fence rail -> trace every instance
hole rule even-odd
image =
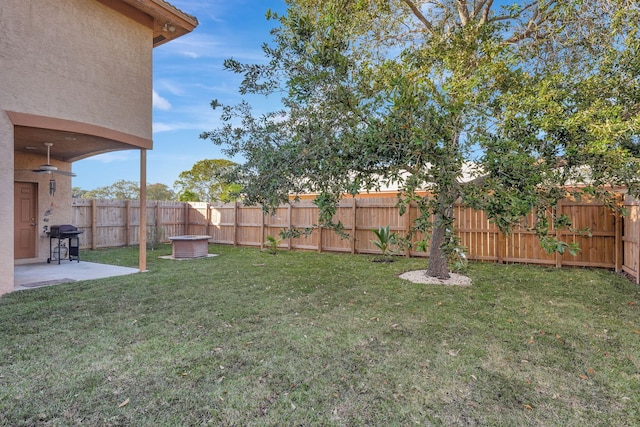
[[[148,201],[147,206],[147,234],[149,242],[164,242],[171,236],[190,234],[211,235],[210,243],[261,247],[268,236],[277,236],[281,230],[293,228],[314,228],[307,237],[292,237],[281,242],[281,248],[334,252],[361,253],[380,253],[371,241],[374,237],[371,229],[389,225],[392,231],[406,233],[419,213],[417,207],[412,205],[402,217],[394,198],[348,198],[340,201],[335,219],[342,222],[350,238],[343,239],[331,230],[314,227],[318,222],[318,208],[309,201],[302,201],[277,208],[273,215],[265,214],[259,206],[245,206],[241,203],[217,203]],[[627,215],[623,217],[607,206],[598,202],[562,200],[555,209],[571,218],[573,230],[589,229],[589,235],[575,231],[555,230],[559,238],[569,242],[577,242],[582,250],[575,256],[568,254],[548,254],[541,248],[538,238],[525,227],[517,228],[511,235],[505,236],[488,219],[485,213],[460,205],[455,206],[455,224],[462,245],[467,247],[467,258],[482,261],[607,268],[626,272],[640,284],[640,202],[627,197],[623,202]],[[138,245],[140,206],[138,201],[121,201],[73,199],[72,223],[83,231],[80,243],[83,248],[95,248]],[[426,258],[425,252],[409,250],[406,255]],[[424,237],[417,234],[413,239],[414,243]],[[533,222],[532,214],[526,221]]]

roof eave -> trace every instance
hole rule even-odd
[[[149,16],[153,19],[153,47],[159,46],[191,32],[198,26],[198,22],[197,18],[180,10],[164,0],[120,0],[124,3],[140,11]]]

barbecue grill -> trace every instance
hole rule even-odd
[[[85,232],[72,225],[64,224],[66,225],[54,225],[50,227],[49,235],[50,239],[50,255],[46,262],[49,263],[53,260],[57,259],[59,265],[60,264],[61,254],[61,249],[63,241],[68,239],[68,251],[69,260],[72,261],[76,259],[78,263],[80,261],[79,242],[79,235]],[[57,255],[54,259],[53,255]],[[56,242],[55,247],[54,242]]]

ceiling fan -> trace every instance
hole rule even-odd
[[[53,143],[48,142],[44,142],[44,144],[47,148],[47,163],[39,166],[39,168],[31,171],[38,173],[50,173],[48,174],[55,173],[63,175],[75,177],[77,175],[71,172],[58,170],[57,167],[50,164],[50,149]]]

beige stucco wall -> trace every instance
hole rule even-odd
[[[3,225],[0,229],[0,258],[0,295],[13,290],[14,251],[13,246],[13,185],[14,181],[38,182],[38,220],[37,259],[26,260],[31,262],[46,260],[49,254],[49,239],[42,231],[44,225],[71,223],[71,182],[69,177],[55,175],[57,190],[53,198],[48,193],[49,174],[33,174],[30,170],[46,162],[46,158],[25,153],[14,154],[14,138],[13,127],[4,111],[10,111],[89,124],[150,140],[152,129],[152,29],[141,20],[129,18],[95,0],[0,0],[0,201],[0,217]],[[51,161],[62,170],[71,170],[71,164]]]
[[[0,295],[13,291],[14,283],[14,247],[13,243],[14,235],[13,225],[14,221],[14,213],[13,202],[14,198],[13,149],[4,149],[9,142],[13,143],[13,126],[6,114],[0,111],[0,200],[4,202],[0,204],[0,217],[2,220],[0,230],[0,241],[5,243],[0,245]]]
[[[2,0],[0,4],[0,56],[2,83],[0,87],[0,109],[84,122],[151,139],[152,57],[152,29],[140,24],[93,0],[40,0],[36,1]]]

